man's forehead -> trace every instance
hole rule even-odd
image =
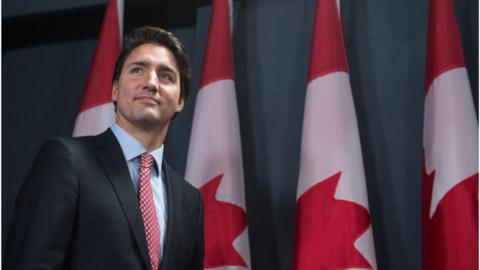
[[[175,56],[168,48],[162,45],[149,43],[145,43],[140,45],[133,49],[127,57],[125,62],[127,66],[134,63],[139,62],[150,65],[165,65],[173,67],[178,71],[178,67]]]

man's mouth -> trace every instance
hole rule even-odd
[[[136,97],[135,100],[141,101],[141,102],[155,105],[159,104],[159,100],[158,102],[155,98],[148,96],[139,96],[141,97]]]

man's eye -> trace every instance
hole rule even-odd
[[[142,69],[138,67],[133,67],[135,68],[132,68],[130,72],[133,74],[137,74],[141,72],[142,70]]]
[[[166,74],[162,74],[159,76],[161,80],[172,81],[173,81],[173,76],[171,74],[165,73]]]

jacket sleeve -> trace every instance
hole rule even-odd
[[[204,260],[204,224],[203,201],[199,192],[197,190],[196,194],[198,195],[198,206],[199,204],[198,216],[197,221],[198,227],[195,244],[195,248],[192,261],[192,267],[189,269],[199,270],[203,270],[204,268],[203,262]]]
[[[32,166],[31,170],[18,193],[5,251],[5,269],[63,269],[68,268],[68,255],[74,228],[78,195],[78,184],[75,163],[66,141],[59,139],[51,139],[42,146]]]

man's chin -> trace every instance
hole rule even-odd
[[[155,129],[165,125],[169,123],[170,122],[170,118],[163,117],[158,115],[154,116],[150,115],[147,115],[147,116],[137,119],[136,124],[141,127],[145,129]]]

